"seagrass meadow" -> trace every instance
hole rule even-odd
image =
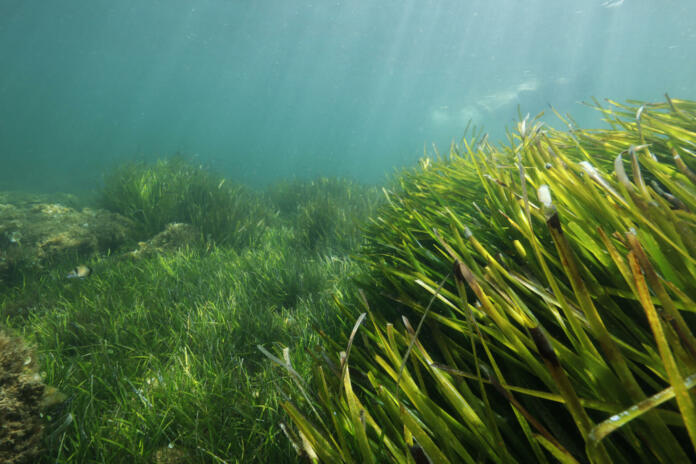
[[[278,374],[257,347],[282,343],[293,348],[292,360],[301,376],[310,375],[308,349],[318,343],[314,325],[334,333],[334,298],[346,291],[360,264],[349,257],[363,240],[357,224],[365,221],[381,198],[377,189],[346,180],[322,177],[313,181],[285,181],[260,192],[242,188],[178,156],[153,163],[126,164],[108,174],[93,207],[109,208],[111,212],[42,203],[47,200],[29,196],[29,210],[51,218],[49,236],[39,235],[41,243],[81,244],[86,222],[96,222],[101,215],[120,213],[129,234],[119,246],[97,252],[78,246],[46,259],[30,242],[38,226],[33,216],[21,216],[22,202],[5,199],[0,209],[14,214],[12,221],[1,220],[1,237],[12,236],[17,240],[0,242],[0,258],[13,262],[0,275],[0,463],[145,463],[298,462],[279,425],[283,419],[278,384],[285,384],[292,391],[288,376]],[[82,278],[65,278],[78,263],[92,272]],[[20,348],[5,332],[23,337],[31,348]]]
[[[598,130],[579,129],[571,119],[557,115],[568,128],[559,131],[544,124],[540,118],[521,118],[505,143],[495,145],[478,133],[451,147],[449,155],[422,159],[418,167],[401,173],[385,192],[386,199],[365,230],[366,242],[358,258],[365,270],[357,278],[359,291],[338,301],[343,328],[341,338],[323,334],[322,348],[314,351],[313,377],[300,380],[290,362],[290,350],[265,353],[292,374],[298,387],[291,400],[280,403],[292,421],[283,428],[299,453],[312,462],[493,463],[676,463],[696,461],[696,413],[692,388],[696,380],[696,339],[693,334],[696,306],[696,102],[667,98],[663,103],[594,103],[609,126]]]
[[[591,103],[605,117],[604,129],[585,129],[563,114],[520,117],[504,142],[493,142],[482,130],[473,130],[445,155],[434,151],[413,167],[396,173],[384,189],[338,178],[278,181],[261,190],[243,186],[183,157],[124,164],[105,175],[103,188],[90,198],[67,196],[57,205],[45,197],[2,194],[0,207],[0,327],[0,413],[12,421],[12,434],[0,429],[0,459],[21,463],[405,463],[687,463],[696,461],[696,412],[693,393],[696,371],[696,102],[666,97],[664,102]],[[69,271],[79,264],[90,271],[78,277]],[[547,124],[558,119],[562,130]]]
[[[696,463],[696,47],[696,0],[374,0],[69,0],[0,0],[0,464],[523,464]]]

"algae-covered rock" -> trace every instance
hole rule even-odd
[[[163,447],[159,449],[154,453],[153,460],[154,464],[183,464],[191,462],[191,457],[189,452],[179,447],[170,444],[168,447]]]
[[[18,338],[12,338],[0,331],[0,463],[15,464],[32,462],[39,452],[43,427],[40,412],[46,387],[42,382],[37,371],[35,354]]]
[[[171,223],[166,226],[164,230],[145,242],[139,242],[136,250],[126,253],[126,256],[134,258],[143,258],[170,251],[174,251],[186,246],[193,246],[202,243],[202,237],[200,231],[195,227],[189,224],[181,223]]]
[[[48,261],[70,254],[85,255],[118,247],[127,239],[132,228],[132,222],[123,216],[103,210],[84,208],[80,210],[60,203],[44,202],[45,198],[38,196],[33,198],[27,195],[19,197],[0,193],[0,279],[16,268],[40,268]]]

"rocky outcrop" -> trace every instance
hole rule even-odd
[[[152,256],[166,252],[173,251],[186,246],[193,246],[201,244],[203,240],[200,231],[195,227],[189,224],[181,223],[171,223],[166,226],[164,230],[156,235],[148,241],[138,243],[138,248],[130,252],[125,255],[132,258],[140,258]]]
[[[103,210],[87,208],[78,209],[61,203],[44,202],[45,197],[12,197],[6,194],[0,194],[0,280],[13,270],[19,268],[42,268],[44,264],[62,256],[71,255],[83,256],[116,248],[125,242],[132,229],[132,222],[123,216]]]
[[[37,370],[35,355],[20,339],[10,337],[0,331],[0,462],[10,464],[31,463],[38,456],[43,428],[40,412],[46,388],[41,380]]]

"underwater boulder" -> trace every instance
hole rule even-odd
[[[0,278],[5,277],[17,269],[36,268],[40,269],[47,263],[63,256],[76,255],[86,256],[96,252],[101,252],[116,248],[124,243],[131,234],[132,221],[116,213],[88,208],[78,209],[58,203],[47,203],[38,195],[33,201],[25,197],[12,203],[0,203]],[[12,197],[0,194],[0,200],[13,201]]]
[[[147,257],[167,252],[174,251],[187,246],[194,246],[202,243],[203,239],[200,231],[195,227],[189,224],[183,223],[171,223],[166,225],[164,230],[145,242],[139,242],[137,249],[129,252],[124,255],[133,258],[140,258]]]
[[[182,448],[170,444],[169,446],[158,449],[154,454],[153,459],[153,463],[158,464],[183,464],[191,462],[191,457],[189,452]]]
[[[33,462],[40,452],[40,445],[43,429],[40,412],[46,388],[37,371],[35,354],[18,338],[12,338],[1,332],[0,334],[0,462],[14,464]]]

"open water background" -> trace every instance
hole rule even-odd
[[[281,178],[309,178],[320,175],[349,177],[366,182],[381,182],[397,168],[410,165],[435,143],[443,151],[462,134],[468,120],[500,139],[519,112],[535,114],[552,105],[562,113],[569,112],[583,125],[599,125],[597,115],[577,103],[596,98],[662,100],[665,92],[676,98],[696,98],[696,3],[692,0],[311,0],[0,0],[0,189],[77,192],[97,188],[105,171],[126,159],[152,159],[181,152],[238,181],[260,186]]]

